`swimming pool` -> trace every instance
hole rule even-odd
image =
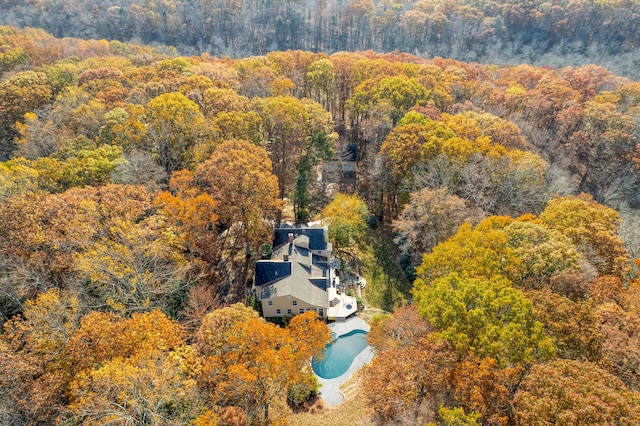
[[[367,332],[362,330],[353,330],[348,333],[340,336],[325,348],[322,355],[319,359],[315,357],[312,360],[312,367],[315,374],[324,379],[332,379],[340,376],[348,370],[356,356],[362,352],[368,345],[366,338]]]

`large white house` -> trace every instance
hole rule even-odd
[[[331,266],[332,245],[328,240],[328,227],[312,227],[310,228],[276,228],[274,232],[273,250],[270,260],[259,260],[255,265],[253,292],[261,304],[264,317],[275,318],[291,316],[311,310],[315,311],[320,317],[330,320],[338,320],[345,319],[357,312],[356,299],[341,292],[337,275]]]

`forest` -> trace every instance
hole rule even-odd
[[[4,425],[152,424],[167,425],[322,424],[323,410],[309,360],[331,340],[329,329],[310,312],[277,325],[260,318],[246,292],[262,246],[271,243],[273,224],[283,221],[302,223],[322,217],[334,246],[359,258],[367,283],[363,302],[381,313],[372,316],[369,340],[377,355],[360,373],[359,422],[366,424],[503,425],[558,424],[640,424],[640,244],[640,83],[594,64],[556,68],[531,65],[489,65],[405,53],[277,51],[237,59],[201,53],[186,57],[168,46],[100,39],[59,38],[42,29],[2,26],[0,32],[0,423]],[[353,187],[345,188],[323,179],[323,162],[353,156],[358,170]],[[50,5],[40,0],[23,4],[1,1],[17,20],[23,7]],[[144,6],[180,9],[173,2],[146,2]],[[593,3],[604,11],[616,3]]]
[[[636,0],[445,0],[298,0],[294,1],[148,0],[0,0],[0,24],[44,29],[57,37],[79,37],[176,46],[182,54],[199,54],[205,52],[237,58],[290,49],[330,53],[349,51],[405,52],[424,57],[440,56],[465,61],[488,63],[529,63],[562,67],[597,63],[621,75],[640,79],[640,3]]]

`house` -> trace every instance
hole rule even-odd
[[[261,304],[264,318],[280,318],[296,315],[311,310],[317,313],[320,317],[330,320],[338,320],[345,319],[357,312],[357,304],[354,297],[348,296],[340,291],[339,279],[331,265],[332,245],[328,240],[328,227],[312,227],[308,228],[276,228],[274,232],[273,250],[270,260],[259,260],[255,265],[253,293]]]

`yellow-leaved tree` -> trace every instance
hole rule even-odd
[[[332,202],[323,209],[321,216],[324,222],[328,225],[329,231],[329,237],[336,247],[348,247],[355,243],[357,238],[361,237],[366,229],[367,225],[366,221],[369,215],[367,207],[364,201],[356,195],[337,194]]]
[[[617,232],[620,222],[619,215],[615,210],[595,202],[591,196],[586,194],[552,199],[540,216],[540,220],[547,226],[558,231],[568,237],[584,257],[601,274],[615,275],[623,279],[628,278],[631,271],[630,256]]]
[[[69,386],[70,408],[73,420],[92,425],[109,423],[120,424],[150,424],[167,425],[179,423],[185,424],[204,411],[204,404],[197,387],[195,353],[185,342],[183,329],[159,310],[151,312],[133,315],[129,318],[122,318],[113,314],[95,312],[83,317],[79,328],[67,345],[64,354],[68,363],[67,368],[74,376]]]
[[[79,301],[77,297],[63,290],[52,289],[25,303],[22,318],[17,317],[3,325],[3,332],[0,336],[0,410],[0,424],[34,424],[39,422],[53,423],[64,409],[64,393],[70,379],[69,373],[65,366],[64,350],[78,326],[81,312]]]
[[[207,152],[212,139],[213,130],[204,118],[197,104],[180,93],[167,93],[158,96],[150,101],[147,106],[146,113],[147,134],[159,162],[164,168],[168,175],[175,171],[190,165],[200,157],[199,153]]]

